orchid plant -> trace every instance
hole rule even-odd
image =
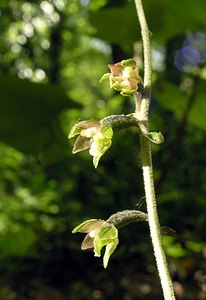
[[[82,250],[89,249],[93,249],[95,256],[100,257],[102,250],[105,246],[105,252],[103,258],[103,264],[106,269],[111,255],[118,245],[118,229],[132,222],[141,221],[147,221],[149,225],[151,238],[161,283],[165,300],[174,300],[175,298],[172,284],[161,239],[161,233],[174,234],[171,230],[161,228],[159,223],[155,193],[153,176],[153,172],[151,150],[150,142],[160,144],[165,140],[160,132],[149,132],[149,119],[148,114],[151,97],[152,74],[151,65],[150,33],[147,24],[141,0],[135,0],[136,7],[141,29],[144,54],[144,80],[140,77],[138,67],[134,59],[129,59],[113,64],[108,65],[110,72],[103,75],[100,81],[108,81],[110,87],[124,96],[128,96],[135,102],[135,111],[128,115],[112,115],[99,120],[92,119],[92,120],[78,122],[72,128],[69,134],[69,138],[77,137],[72,151],[74,154],[84,150],[89,150],[89,154],[93,157],[93,164],[96,169],[101,157],[110,147],[112,143],[112,139],[115,131],[124,129],[132,126],[136,127],[140,140],[140,152],[145,190],[145,195],[147,207],[147,213],[135,210],[126,210],[122,212],[118,212],[109,217],[106,221],[99,219],[93,219],[87,220],[74,228],[73,232],[87,233],[81,245]]]

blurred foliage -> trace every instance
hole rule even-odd
[[[5,300],[52,299],[70,299],[74,300],[97,299],[161,299],[161,290],[152,251],[147,224],[133,224],[120,230],[120,243],[107,271],[103,270],[101,259],[93,259],[93,254],[80,251],[81,236],[72,236],[71,229],[82,221],[89,218],[107,219],[111,214],[119,210],[136,208],[146,211],[138,150],[138,137],[134,129],[129,129],[115,134],[110,150],[105,154],[96,171],[87,152],[72,156],[72,142],[68,141],[67,135],[73,125],[80,119],[102,118],[108,114],[130,113],[134,107],[129,98],[115,95],[105,85],[98,82],[104,72],[108,72],[107,63],[115,62],[121,57],[135,56],[142,72],[142,59],[140,33],[133,1],[101,0],[49,0],[45,1],[1,0],[0,5],[1,28],[0,43],[0,225],[0,298]],[[206,2],[185,0],[178,4],[175,0],[155,1],[144,0],[149,25],[152,33],[154,80],[151,111],[151,130],[164,132],[165,142],[162,146],[153,146],[155,175],[161,225],[172,227],[177,232],[175,237],[163,237],[178,299],[206,299],[205,290],[205,244],[206,236],[205,197],[206,193],[205,118],[206,71],[205,46],[206,42],[205,17]],[[178,53],[185,49],[185,41],[190,36],[196,47],[178,57]],[[200,32],[201,40],[195,41],[193,33]],[[195,51],[199,51],[199,61],[195,60]]]

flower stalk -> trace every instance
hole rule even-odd
[[[144,57],[144,80],[140,77],[138,68],[134,59],[124,60],[118,63],[109,65],[110,73],[103,74],[101,81],[109,81],[110,88],[120,92],[122,96],[132,96],[135,101],[135,112],[128,115],[114,115],[108,116],[99,121],[95,120],[81,121],[74,125],[69,134],[69,138],[77,136],[73,149],[73,153],[75,153],[88,149],[93,158],[94,167],[96,168],[101,157],[110,147],[112,143],[113,132],[133,126],[137,127],[140,138],[140,155],[142,166],[145,194],[147,209],[147,213],[133,210],[126,210],[112,215],[106,221],[99,219],[92,219],[84,222],[74,228],[73,233],[80,232],[87,234],[82,243],[82,250],[93,248],[96,256],[100,256],[102,248],[105,247],[103,262],[105,268],[107,267],[109,259],[118,244],[118,228],[122,227],[130,223],[138,221],[148,221],[156,261],[165,300],[175,300],[173,288],[164,251],[161,237],[161,233],[172,234],[175,232],[168,228],[161,228],[159,223],[155,193],[152,162],[151,143],[160,144],[165,140],[160,132],[149,132],[149,110],[151,97],[152,75],[151,58],[150,35],[141,0],[135,0],[135,3],[140,24],[143,43]]]
[[[169,272],[165,254],[163,247],[161,236],[161,231],[158,217],[156,197],[155,196],[155,192],[153,174],[152,159],[150,142],[144,135],[140,135],[140,145],[141,159],[143,174],[145,193],[147,206],[148,220],[153,247],[158,270],[165,300],[173,300],[175,299],[173,287],[171,278]],[[151,54],[150,39],[150,35],[141,0],[135,0],[135,3],[140,24],[143,43],[144,61],[144,92],[143,96],[141,100],[140,106],[138,110],[136,108],[136,115],[138,119],[143,121],[146,127],[148,133],[148,115],[150,103],[151,95],[152,77]]]

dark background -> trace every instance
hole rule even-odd
[[[108,268],[104,271],[101,258],[94,258],[92,252],[79,250],[83,235],[71,235],[72,228],[84,220],[90,218],[107,219],[112,213],[125,209],[146,210],[139,156],[138,136],[135,130],[129,129],[115,134],[110,150],[103,157],[96,171],[92,164],[92,159],[87,152],[74,155],[71,154],[73,141],[67,139],[68,133],[77,120],[96,118],[100,119],[109,114],[130,113],[135,109],[132,99],[113,93],[106,85],[98,82],[102,75],[108,71],[107,64],[135,56],[142,75],[143,69],[140,30],[133,1],[97,0],[90,1],[64,0],[28,1],[0,0],[0,205],[0,299],[5,300],[66,300],[80,300],[95,299],[106,300],[163,299],[147,225],[143,223],[131,224],[119,231],[120,244],[111,258]],[[162,131],[166,141],[160,146],[153,146],[153,156],[159,216],[161,225],[173,228],[176,232],[176,237],[164,236],[163,239],[175,288],[177,299],[206,299],[206,249],[205,245],[206,205],[206,169],[205,140],[206,120],[206,1],[145,0],[143,3],[151,32],[153,67],[153,88],[151,110],[151,131]]]

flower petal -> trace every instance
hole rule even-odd
[[[92,139],[87,137],[85,137],[80,135],[76,140],[73,147],[72,153],[74,154],[87,149],[90,148],[90,147],[92,143]]]
[[[117,246],[119,242],[118,237],[110,243],[106,245],[106,249],[104,254],[103,261],[104,268],[107,268],[109,260],[110,257],[112,253],[113,253]]]
[[[88,234],[87,234],[84,239],[81,245],[81,249],[83,250],[90,249],[94,247],[94,243],[93,242],[94,238],[93,238]]]
[[[110,70],[112,75],[115,76],[120,76],[122,71],[123,67],[121,64],[121,62],[113,64],[109,64],[108,66]]]
[[[80,134],[80,129],[78,127],[79,123],[76,123],[71,129],[69,134],[68,137],[69,139],[75,136],[76,135]]]
[[[100,219],[89,219],[91,220],[87,220],[83,222],[74,228],[72,232],[73,233],[81,232],[82,233],[89,233],[89,232],[94,230],[101,226],[105,221]]]
[[[100,79],[99,81],[102,82],[107,81],[109,79],[110,75],[110,73],[107,73],[103,74],[103,75]]]
[[[95,170],[98,166],[99,161],[102,155],[96,155],[98,156],[94,156],[93,159],[93,164],[95,168]]]
[[[121,61],[121,65],[127,67],[125,66],[136,67],[136,61],[135,60],[130,58],[130,59],[123,60]]]
[[[100,126],[100,122],[98,120],[92,119],[90,120],[82,121],[75,124],[70,131],[69,135],[68,136],[69,139],[75,136],[76,135],[81,134],[81,131],[84,130],[85,130],[92,127],[99,128]]]
[[[113,135],[113,131],[110,125],[108,128],[108,125],[102,124],[100,128],[100,132],[99,132],[95,135],[94,135],[89,152],[94,158],[93,159],[93,163],[95,168],[97,168],[98,164],[99,161],[102,155],[108,150],[111,145],[112,141],[111,140]]]
[[[114,225],[106,222],[104,223],[103,223],[99,230],[96,233],[94,239],[94,248],[95,256],[101,256],[101,251],[103,247],[109,243],[113,242],[114,240],[118,239],[118,231]]]

